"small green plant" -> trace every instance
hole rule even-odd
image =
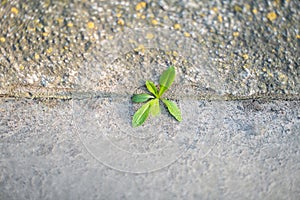
[[[159,81],[160,85],[159,89],[155,86],[153,82],[147,80],[146,83],[146,87],[151,94],[139,94],[133,95],[132,100],[133,102],[138,103],[146,102],[145,104],[140,107],[134,115],[132,121],[132,126],[135,127],[139,126],[143,124],[150,114],[153,116],[158,116],[160,113],[160,100],[164,103],[167,108],[169,112],[176,120],[181,121],[182,121],[182,118],[181,113],[179,109],[175,103],[165,98],[162,98],[163,93],[169,89],[169,88],[172,84],[175,78],[175,68],[174,66],[170,66],[167,70],[164,71],[160,77]]]

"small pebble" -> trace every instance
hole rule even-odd
[[[87,24],[87,28],[92,29],[94,29],[95,26],[93,22],[88,22]]]
[[[154,19],[150,22],[154,25],[157,25],[158,23],[158,21]]]
[[[118,19],[117,24],[123,26],[124,26],[125,23],[123,19]]]
[[[276,13],[274,12],[270,12],[267,14],[267,18],[271,21],[274,21],[277,17]]]
[[[178,30],[181,29],[181,25],[177,23],[178,24],[174,24],[174,29]]]
[[[12,7],[11,10],[11,12],[17,15],[19,11],[16,7]]]
[[[145,3],[147,2],[139,2],[136,6],[135,8],[137,12],[138,11],[139,11],[145,8],[147,4]]]
[[[3,37],[0,37],[0,42],[3,43],[7,40]]]

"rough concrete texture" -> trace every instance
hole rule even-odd
[[[73,0],[57,1],[15,1],[1,1],[0,9],[0,199],[202,199],[300,199],[300,101],[299,38],[300,4],[296,1],[199,1],[187,0],[181,1],[169,0],[147,1],[77,1]],[[157,118],[150,117],[142,127],[131,128],[131,120],[134,113],[141,105],[131,103],[132,94],[143,92],[145,80],[151,80],[158,84],[160,73],[170,65],[175,65],[177,74],[175,82],[165,96],[175,101],[182,111],[183,121],[179,123],[170,116],[164,107]]]

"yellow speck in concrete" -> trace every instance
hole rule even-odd
[[[31,27],[28,27],[27,30],[30,31],[35,31],[35,28]]]
[[[139,2],[136,6],[135,8],[137,12],[138,11],[139,11],[145,8],[147,4],[145,3],[147,2]]]
[[[134,43],[132,44],[136,43],[135,40],[129,38],[128,42],[130,43]]]
[[[44,32],[41,34],[45,37],[49,36],[49,33],[48,32]]]
[[[286,84],[287,80],[288,82],[288,77],[284,74],[280,72],[279,71],[278,77],[282,84]]]
[[[300,39],[300,35],[299,34],[295,36],[297,37],[295,38]]]
[[[236,37],[238,37],[239,36],[239,32],[233,32],[233,36]]]
[[[69,27],[73,27],[74,26],[73,23],[69,22],[70,23],[67,23],[68,28]]]
[[[7,40],[3,37],[0,37],[0,42],[3,43]]]
[[[136,14],[137,18],[141,18],[142,13],[138,13]]]
[[[221,15],[218,15],[218,20],[221,24],[223,21],[223,19]]]
[[[141,19],[145,19],[146,17],[147,16],[143,15],[142,14]]]
[[[212,9],[216,14],[218,12],[218,8],[217,7],[213,7]]]
[[[280,78],[278,79],[284,79],[286,77],[283,73],[279,73],[278,77]]]
[[[157,25],[158,23],[159,22],[155,19],[151,20],[151,22],[153,25]]]
[[[123,26],[124,26],[125,23],[123,19],[118,19],[117,24]]]
[[[152,14],[148,14],[148,17],[152,19],[152,18],[156,17]]]
[[[251,6],[250,5],[246,3],[244,6],[245,6],[246,10],[248,10],[248,12],[251,8]]]
[[[47,54],[51,54],[53,50],[51,47],[47,49],[46,52]]]
[[[273,77],[274,76],[272,72],[268,71],[267,72],[267,73],[269,77]]]
[[[243,54],[242,56],[246,61],[249,57],[248,54]]]
[[[19,68],[20,70],[24,70],[26,68],[22,65],[20,65]]]
[[[163,18],[164,20],[168,20],[169,18],[166,14]]]
[[[242,66],[246,71],[249,67],[249,65],[244,65]]]
[[[281,0],[274,0],[274,2],[272,2],[276,5],[280,5],[281,4]]]
[[[110,34],[108,37],[109,40],[112,40],[113,38],[112,34],[111,36]]]
[[[241,6],[237,5],[234,6],[234,11],[237,12],[242,12],[242,10],[243,10]]]
[[[268,70],[264,67],[263,69],[262,67],[262,71],[265,72]]]
[[[64,19],[62,18],[57,18],[57,20],[56,18],[57,22],[61,24],[62,22],[63,24]]]
[[[17,14],[18,14],[19,10],[15,7],[12,7],[11,10],[12,13]]]
[[[90,22],[87,23],[87,28],[90,29],[94,29],[95,27],[94,23],[90,21]]]
[[[174,29],[178,30],[181,29],[181,25],[177,23],[178,24],[174,24]]]
[[[277,17],[276,13],[274,12],[270,12],[267,14],[267,18],[271,21],[274,21]]]
[[[116,16],[117,17],[119,18],[123,15],[121,13],[117,13]]]
[[[34,57],[36,60],[39,60],[40,56],[37,54],[35,54]]]
[[[252,11],[252,13],[256,15],[258,12],[258,11],[255,7]]]
[[[144,53],[145,49],[144,45],[140,44],[137,48],[133,49],[135,50],[133,51],[140,52]]]
[[[37,23],[37,27],[42,28],[44,27],[42,23]]]
[[[146,35],[146,39],[150,40],[154,38],[154,35],[151,33],[147,33]]]
[[[184,36],[186,37],[190,37],[192,35],[190,33],[186,32],[184,32]]]
[[[176,51],[174,51],[172,52],[173,56],[177,57],[178,56],[178,52]]]

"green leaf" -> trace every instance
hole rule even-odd
[[[160,77],[159,84],[160,82],[160,88],[159,95],[158,94],[159,98],[172,84],[175,78],[175,68],[174,66],[170,66],[167,70],[164,71]]]
[[[151,100],[150,107],[151,105],[150,111],[152,115],[152,116],[156,116],[160,114],[160,112],[159,99],[157,98],[153,100]]]
[[[142,125],[147,118],[148,118],[150,110],[150,102],[147,102],[147,103],[140,107],[134,115],[132,121],[132,126],[135,127]]]
[[[150,99],[154,98],[155,97],[149,94],[135,94],[134,96],[133,94],[132,100],[133,102],[138,103],[145,102]]]
[[[158,92],[158,91],[156,87],[153,82],[147,80],[146,82],[146,86],[149,92],[150,92],[156,96],[157,98]]]
[[[169,112],[170,112],[170,113],[176,120],[181,121],[182,121],[181,111],[179,109],[175,103],[164,98],[162,100],[167,107]]]

